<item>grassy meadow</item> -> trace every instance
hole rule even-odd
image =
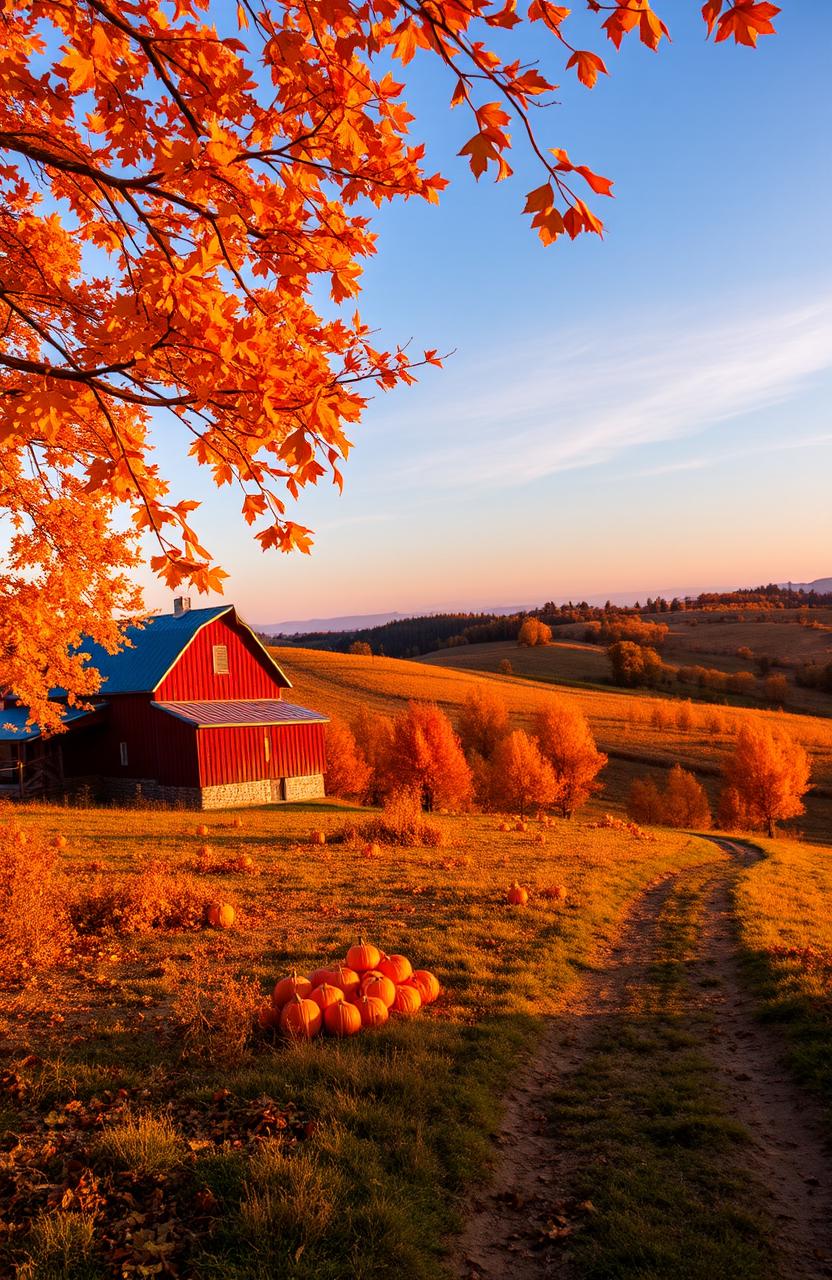
[[[417,1280],[449,1276],[449,1248],[472,1190],[488,1179],[503,1096],[547,1026],[609,952],[632,901],[671,876],[690,887],[714,865],[716,846],[692,833],[632,829],[617,819],[629,781],[647,765],[682,760],[713,778],[730,743],[733,717],[758,714],[697,706],[679,724],[662,700],[614,691],[564,689],[586,711],[602,749],[612,752],[603,792],[573,822],[552,819],[505,831],[496,815],[431,814],[434,844],[368,846],[362,830],[378,812],[332,801],[201,815],[156,809],[7,806],[0,813],[0,847],[25,870],[55,859],[54,878],[29,891],[25,916],[59,933],[59,944],[17,974],[0,965],[0,1272],[24,1280],[101,1280],[112,1275],[175,1274],[234,1280],[382,1280],[396,1273]],[[742,1183],[742,1141],[722,1115],[719,1093],[694,1046],[699,1029],[676,1016],[689,939],[696,936],[696,898],[669,898],[666,956],[649,981],[647,1021],[610,1023],[609,1035],[554,1102],[558,1131],[568,1136],[605,1210],[577,1248],[581,1275],[626,1275],[671,1219],[685,1222],[667,1257],[686,1260],[683,1275],[769,1275],[769,1226],[756,1218]],[[829,852],[818,843],[762,841],[765,858],[738,874],[734,904],[745,971],[763,1015],[784,1028],[797,1074],[829,1097]],[[278,977],[335,962],[360,935],[437,973],[443,991],[436,1005],[350,1040],[292,1044],[257,1026],[256,1012]],[[413,663],[293,650],[278,651],[298,700],[349,720],[360,703],[393,715],[411,698],[435,700],[453,716],[482,675]],[[680,1166],[684,1195],[672,1207],[665,1194],[671,1148],[651,1142],[630,1121],[640,1111],[676,1109],[698,1137]],[[526,678],[497,679],[518,724],[527,723],[552,690]],[[831,726],[805,717],[782,717],[812,751],[821,778],[832,775]],[[237,919],[227,931],[203,926],[206,903],[233,904]],[[531,891],[527,908],[508,907],[505,892],[516,879]],[[613,1170],[640,1169],[629,1192]],[[585,1105],[589,1094],[608,1100],[598,1116]],[[712,1241],[688,1266],[694,1237]],[[809,821],[822,826],[824,809],[815,802]],[[721,1188],[718,1213],[708,1186]]]
[[[57,890],[69,903],[97,897],[107,885],[143,876],[143,894],[174,897],[170,880],[236,906],[239,920],[232,930],[156,927],[127,932],[113,919],[70,943],[61,961],[3,997],[1,1031],[6,1047],[1,1126],[0,1195],[5,1207],[0,1272],[25,1264],[21,1276],[109,1276],[118,1252],[138,1267],[166,1257],[185,1274],[231,1277],[426,1277],[443,1275],[442,1253],[465,1188],[485,1175],[501,1094],[543,1024],[610,939],[629,900],[658,876],[712,858],[711,847],[691,836],[666,832],[644,840],[623,831],[565,822],[505,834],[494,817],[438,816],[439,848],[385,849],[369,861],[361,843],[334,843],[340,830],[370,816],[344,806],[322,804],[247,811],[238,830],[228,814],[207,815],[209,855],[201,855],[195,815],[158,811],[28,808],[14,817],[33,849],[65,834]],[[413,1021],[397,1021],[342,1043],[323,1038],[300,1046],[250,1034],[254,1010],[278,977],[295,967],[303,973],[342,956],[360,934],[437,972],[442,997]],[[505,890],[516,877],[531,889],[531,904],[521,912],[506,905]],[[568,892],[564,902],[543,897],[539,890],[563,884]],[[253,873],[233,869],[241,853],[251,855]],[[328,835],[323,847],[309,842],[312,828]]]
[[[349,721],[362,703],[380,714],[395,715],[412,699],[436,702],[455,721],[467,696],[483,679],[494,683],[508,706],[517,727],[530,728],[535,714],[553,694],[578,704],[587,717],[600,749],[608,754],[611,762],[599,777],[606,787],[598,803],[602,809],[621,812],[631,780],[653,769],[665,770],[677,762],[698,774],[714,799],[719,782],[719,772],[739,725],[747,718],[771,717],[805,746],[812,759],[815,790],[807,798],[807,813],[796,826],[818,842],[832,842],[832,719],[673,700],[627,690],[554,686],[535,679],[452,668],[444,665],[292,648],[274,648],[272,652],[293,683],[293,699]],[[550,648],[523,650],[512,644],[511,655],[548,655]],[[450,664],[456,654],[468,654],[465,647],[441,652]],[[469,646],[472,652],[490,646]]]

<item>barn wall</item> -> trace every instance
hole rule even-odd
[[[103,714],[103,723],[98,727],[69,731],[61,741],[65,775],[70,778],[92,775],[120,779],[153,779],[164,785],[178,787],[197,787],[199,780],[195,728],[151,707],[149,695],[112,695]],[[120,764],[120,742],[127,743],[128,763],[125,767]]]
[[[272,668],[246,630],[237,630],[226,617],[221,617],[204,627],[197,635],[156,690],[155,696],[158,701],[280,698],[283,686],[276,671]],[[228,648],[229,671],[224,676],[213,672],[213,645],[224,644]]]
[[[323,725],[313,723],[239,728],[231,727],[203,729],[198,734],[200,774],[200,784],[203,788],[232,783],[323,774],[325,770],[325,738]],[[265,742],[269,742],[268,761]]]

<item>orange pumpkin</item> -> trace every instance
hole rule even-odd
[[[324,1012],[324,1026],[329,1033],[338,1037],[343,1037],[355,1034],[362,1028],[362,1017],[356,1006],[346,1001],[342,1000],[327,1007]]]
[[[380,998],[388,1009],[393,1005],[396,993],[396,986],[388,977],[381,975],[372,979],[363,985],[362,992],[365,996]]]
[[[203,824],[197,827],[196,834],[201,837],[207,837],[209,834],[209,829],[207,825]]]
[[[510,888],[507,893],[507,900],[510,905],[518,905],[525,906],[528,901],[528,890],[515,882]]]
[[[68,842],[66,836],[59,834],[54,837],[54,847],[59,850],[67,847]]]
[[[253,868],[254,864],[252,857],[247,854],[242,854],[237,857],[235,865],[238,870],[243,871],[251,870]]]
[[[327,966],[315,970],[310,976],[310,982],[313,989],[325,983],[331,983],[334,970],[334,967]]]
[[[290,975],[278,981],[273,989],[272,1002],[278,1008],[283,1006],[292,998],[296,996],[306,999],[310,994],[313,987],[308,977],[298,975],[293,970]]]
[[[380,845],[376,842],[364,844],[362,852],[365,859],[376,859],[382,856]]]
[[[279,1012],[272,1004],[267,1002],[261,1005],[258,1010],[257,1017],[257,1022],[260,1028],[264,1030],[271,1030],[279,1028]]]
[[[280,1015],[280,1027],[285,1034],[298,1039],[310,1039],[317,1035],[321,1028],[322,1022],[322,1014],[318,1005],[314,1000],[295,995],[284,1005]]]
[[[198,856],[201,858],[208,858],[211,854],[211,847],[207,844],[201,844],[198,850]]]
[[[343,965],[338,965],[331,972],[331,976],[329,980],[335,986],[339,988],[347,999],[359,992],[361,981],[360,975],[355,970]]]
[[[348,950],[346,957],[347,966],[360,974],[377,968],[382,957],[382,953],[372,944],[364,943],[363,939],[359,939],[359,943]]]
[[[413,971],[411,963],[403,954],[393,954],[382,958],[378,966],[379,971],[397,985],[405,981],[412,975]]]
[[[309,998],[315,1001],[323,1013],[329,1006],[344,1001],[344,994],[341,989],[328,983],[325,983],[313,988],[309,994]]]
[[[383,1025],[389,1018],[388,1008],[383,1001],[376,997],[361,995],[354,1000],[354,1005],[360,1016],[362,1027],[374,1027]]]
[[[374,980],[386,976],[377,969],[371,969],[360,975],[360,990],[362,994],[367,983]]]
[[[395,988],[394,999],[390,1010],[405,1017],[411,1017],[418,1013],[422,1005],[422,998],[418,990],[415,986],[406,983]]]
[[[236,918],[236,913],[234,907],[226,903],[215,903],[208,906],[207,917],[209,925],[223,929],[227,929],[233,926]]]
[[[427,1005],[433,1003],[438,997],[440,993],[440,984],[434,974],[426,970],[416,970],[405,985],[414,986],[419,992],[423,1004]]]

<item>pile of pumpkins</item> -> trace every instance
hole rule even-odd
[[[276,982],[271,998],[258,1012],[258,1023],[263,1030],[279,1030],[294,1039],[311,1039],[323,1030],[336,1037],[351,1036],[364,1029],[384,1025],[391,1012],[404,1017],[414,1017],[423,1006],[433,1003],[441,992],[437,977],[427,970],[414,970],[408,958],[400,954],[386,955],[372,944],[360,940],[347,951],[345,962],[319,969],[307,977],[294,972]]]

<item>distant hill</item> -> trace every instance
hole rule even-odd
[[[389,612],[375,614],[292,620],[268,624],[254,624],[253,629],[262,635],[273,636],[305,635],[364,631],[396,622],[409,621],[418,618],[445,616],[446,611],[438,609],[418,613]],[[504,616],[513,615],[532,606],[514,605],[477,609],[477,616]],[[453,616],[469,616],[460,613]]]
[[[797,591],[802,590],[806,592],[814,591],[820,594],[832,593],[832,577],[820,578],[808,583],[779,583],[781,587],[787,589],[790,585],[793,590]]]

